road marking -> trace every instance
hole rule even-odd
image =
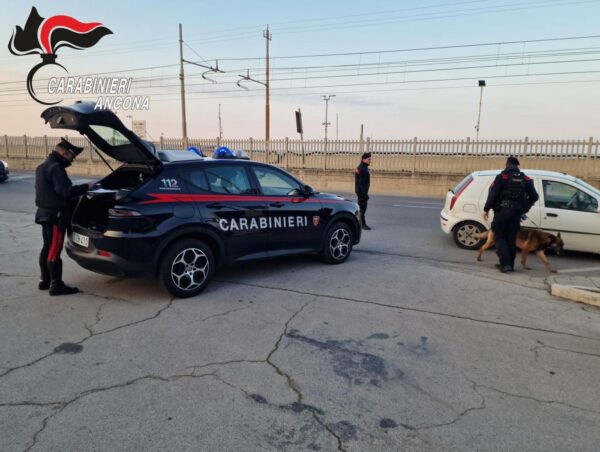
[[[412,208],[431,209],[440,210],[444,207],[442,206],[424,206],[414,205],[398,204],[394,204],[393,207],[399,207]]]
[[[9,180],[20,180],[31,179],[35,177],[34,175],[10,175],[9,173]]]
[[[594,267],[575,268],[573,269],[559,270],[559,274],[570,273],[587,272],[592,271],[596,271],[600,270],[600,266],[596,266]]]

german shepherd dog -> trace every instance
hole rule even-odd
[[[545,253],[545,249],[549,248],[554,249],[557,255],[561,255],[563,252],[564,243],[560,236],[560,232],[556,235],[537,229],[525,228],[521,227],[518,232],[517,237],[517,248],[521,250],[521,263],[524,269],[531,269],[527,265],[527,260],[529,253],[535,252],[549,272],[556,273],[556,269],[552,267]],[[494,245],[494,234],[491,229],[482,233],[473,236],[477,238],[487,238],[487,240],[478,252],[477,260],[482,261],[483,252]]]

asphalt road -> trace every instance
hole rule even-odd
[[[553,298],[546,292],[544,267],[534,257],[531,270],[503,276],[493,269],[493,252],[480,264],[475,262],[475,253],[459,249],[439,228],[440,199],[372,196],[367,217],[372,227],[346,264],[328,267],[310,256],[237,266],[220,272],[201,297],[174,301],[152,281],[110,278],[85,271],[66,258],[65,279],[83,289],[79,296],[52,298],[37,289],[37,254],[41,244],[39,227],[33,223],[33,179],[30,174],[15,174],[0,192],[0,450],[220,451],[301,450],[395,451],[400,450],[597,450],[600,439],[600,402],[596,388],[600,365],[600,310]],[[573,254],[550,258],[558,270],[599,266],[596,255]]]

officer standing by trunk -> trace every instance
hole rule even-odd
[[[62,261],[60,255],[63,245],[65,231],[70,224],[71,216],[71,205],[74,200],[85,193],[92,183],[73,186],[67,174],[66,169],[83,149],[72,144],[63,138],[57,145],[55,149],[41,165],[36,168],[36,203],[37,209],[35,221],[42,226],[43,240],[43,247],[39,257],[39,262],[41,273],[41,279],[38,286],[40,290],[49,290],[51,296],[73,294],[79,292],[77,288],[67,286],[62,280]]]
[[[371,230],[371,227],[367,226],[365,217],[369,198],[368,192],[370,185],[370,177],[369,166],[371,163],[371,153],[367,152],[362,155],[361,162],[355,170],[355,191],[358,198],[358,202],[360,210],[360,218],[362,229],[367,230]]]
[[[521,219],[524,215],[539,198],[538,194],[534,187],[533,180],[519,170],[520,161],[516,158],[511,156],[507,160],[505,169],[495,179],[490,188],[487,200],[485,205],[483,218],[487,221],[490,208],[494,210],[494,217],[491,227],[494,234],[495,243],[500,262],[497,266],[502,273],[514,272],[514,263],[516,255],[516,239]]]

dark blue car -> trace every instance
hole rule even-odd
[[[360,239],[361,230],[358,219],[358,204],[335,195],[318,193],[288,173],[277,167],[244,159],[220,159],[204,158],[185,151],[157,151],[152,144],[142,140],[124,126],[114,113],[107,110],[94,110],[94,103],[85,102],[68,107],[51,107],[41,115],[52,128],[76,130],[87,137],[98,149],[123,164],[99,182],[81,198],[73,214],[72,229],[66,248],[68,255],[85,268],[103,274],[131,277],[157,277],[168,291],[178,297],[189,297],[201,292],[219,266],[252,260],[304,253],[318,253],[326,263],[337,264],[344,262]]]

